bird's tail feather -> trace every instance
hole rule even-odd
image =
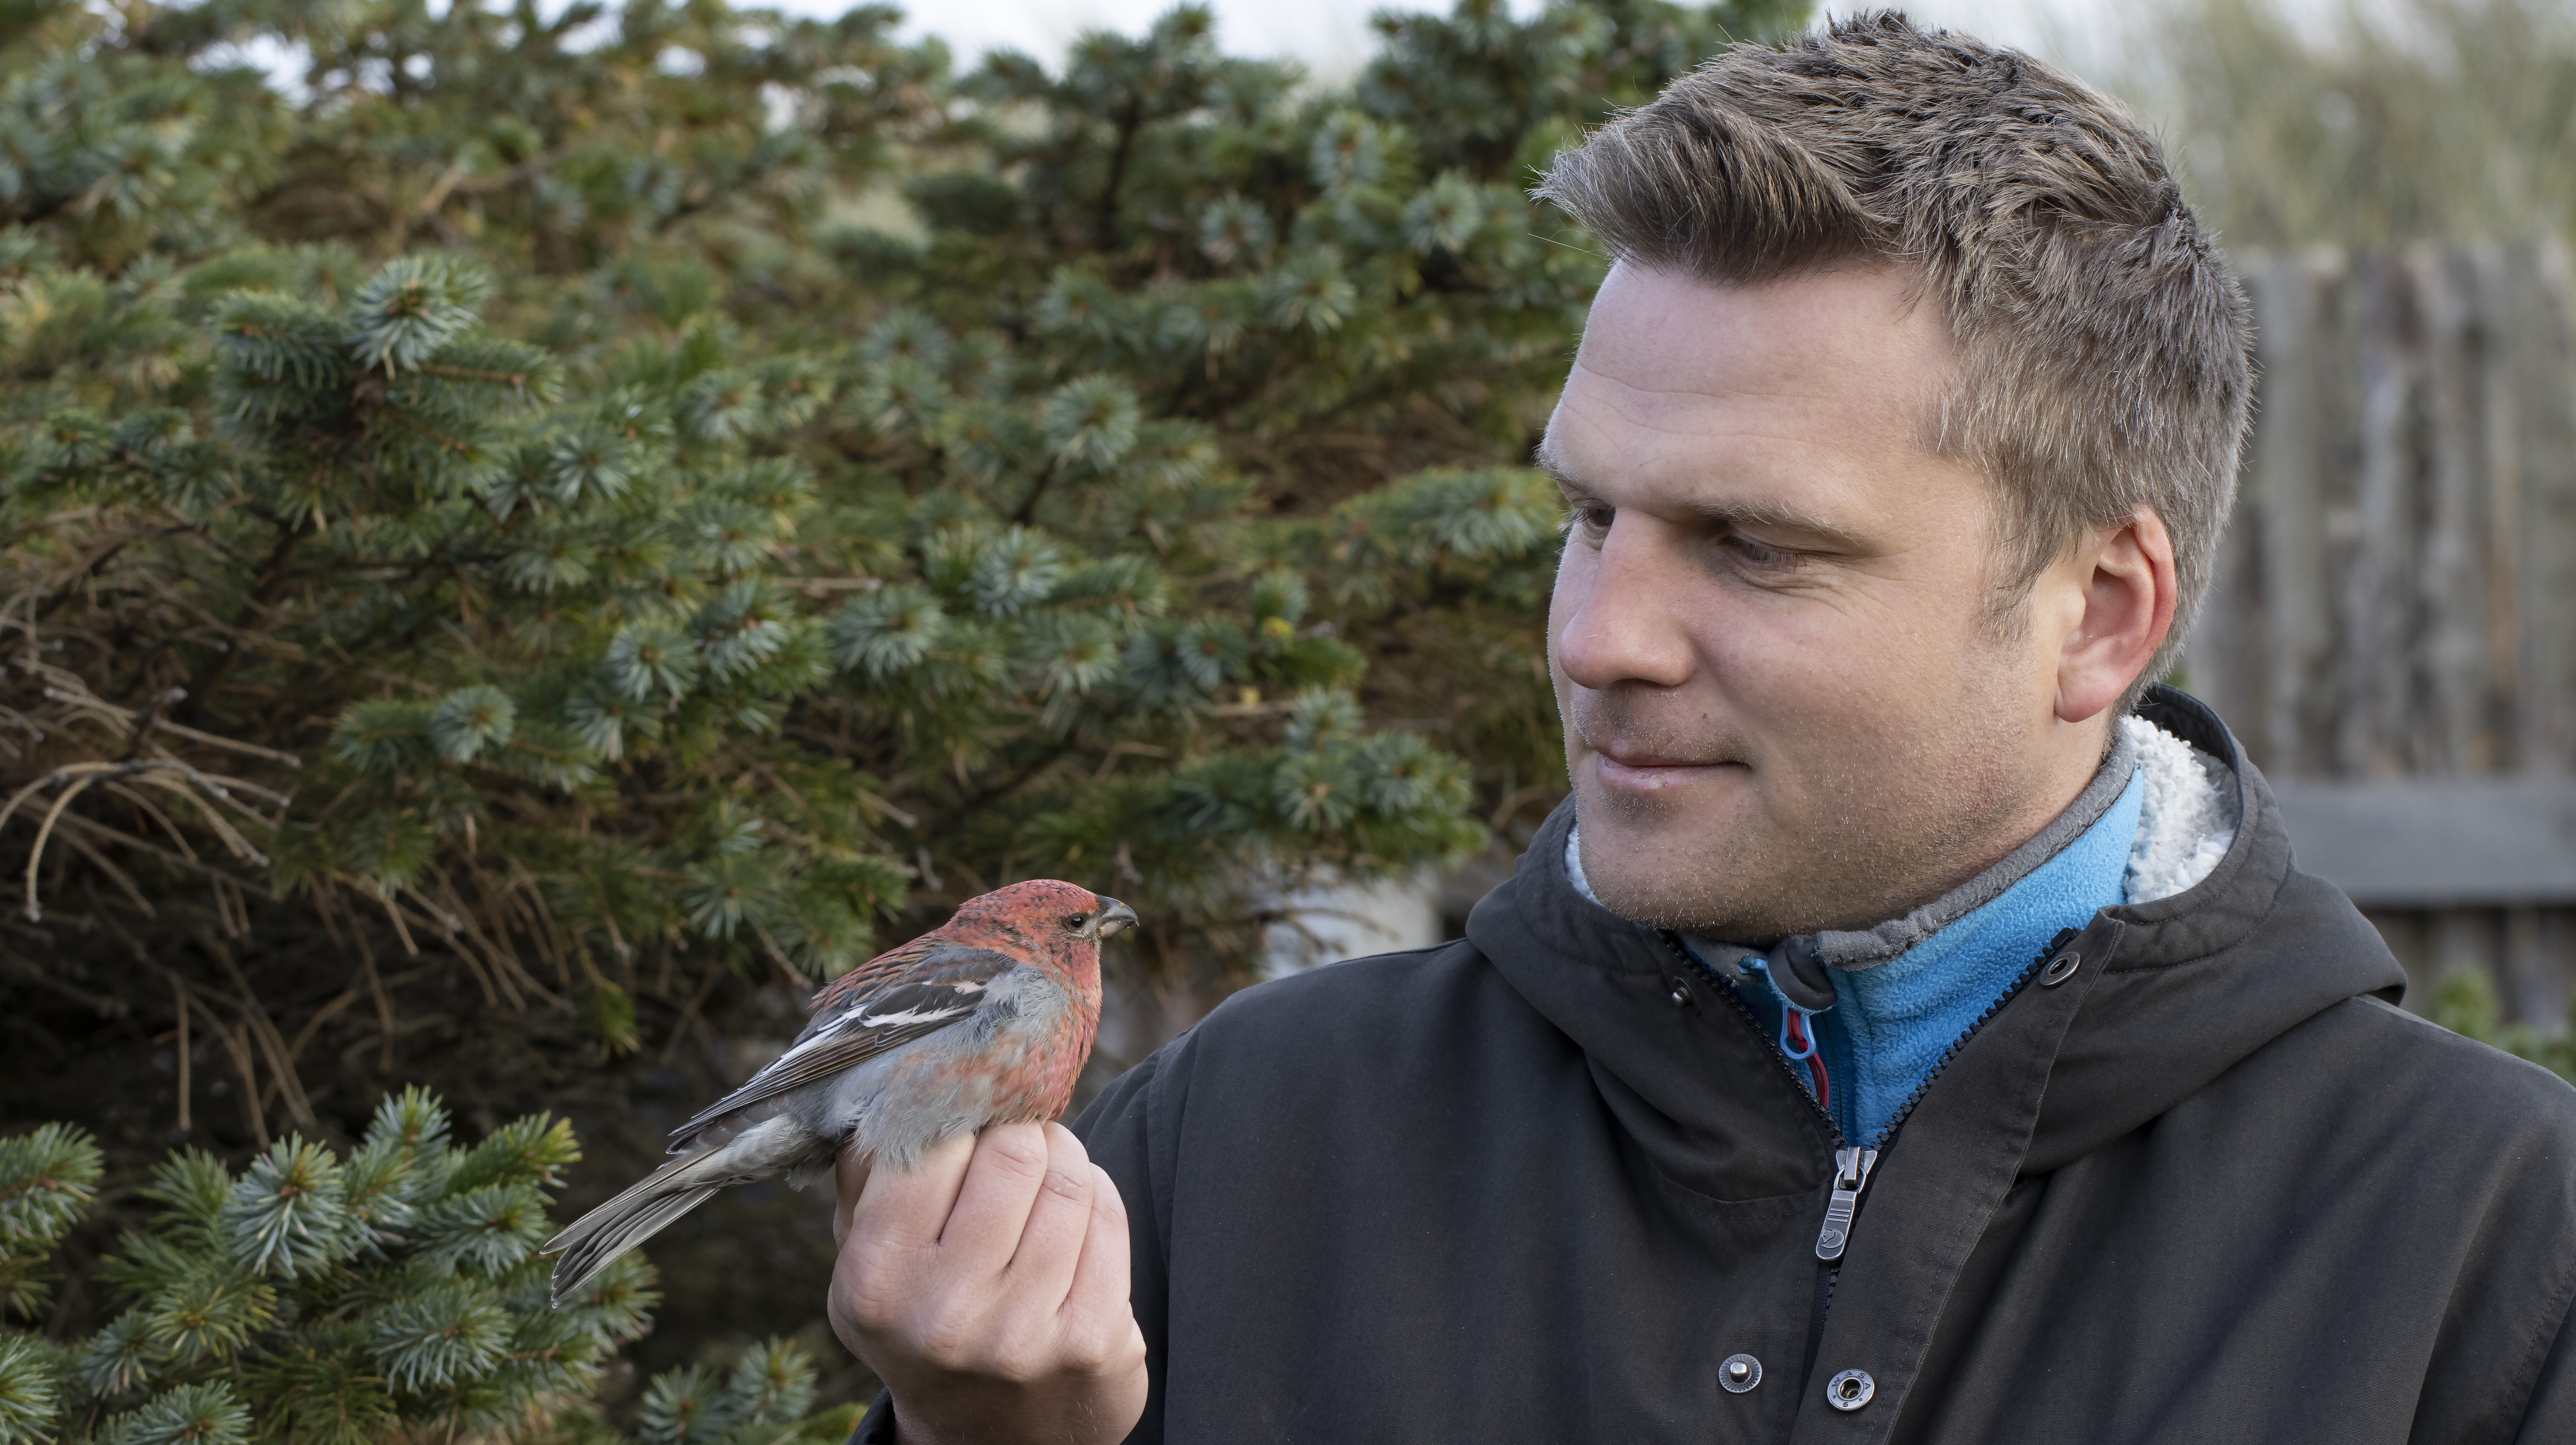
[[[668,1164],[583,1216],[544,1246],[541,1253],[560,1253],[552,1273],[551,1303],[558,1307],[574,1296],[609,1263],[719,1192],[723,1184],[692,1182],[719,1151],[712,1150]]]

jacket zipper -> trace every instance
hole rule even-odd
[[[1832,1138],[1837,1162],[1836,1198],[1829,1205],[1826,1229],[1831,1230],[1835,1206],[1844,1202],[1841,1180],[1846,1156],[1866,1152],[1870,1166],[1875,1164],[1876,1151],[1855,1151],[1847,1145],[1838,1120],[1809,1093],[1807,1082],[1732,986],[1711,967],[1685,950],[1669,933],[1658,932],[1659,939],[1682,962],[1697,972],[1756,1038],[1790,1086],[1793,1096],[1804,1101]],[[1820,1235],[1816,1283],[1798,1393],[1804,1396],[1839,1278],[1841,1243],[1836,1241],[1833,1259],[1822,1258],[1823,1241]],[[1865,1181],[1868,1165],[1861,1166],[1861,1179],[1852,1182],[1840,1236],[1847,1239],[1851,1213],[1856,1210],[1861,1184]]]
[[[1892,1119],[1873,1144],[1874,1150],[1883,1151],[1937,1078],[1972,1036],[2018,995],[2046,962],[2082,934],[2080,929],[2066,928],[2059,931],[2052,939],[1990,1004],[1937,1057],[1929,1070],[1905,1099]]]
[[[1826,1215],[1815,1246],[1815,1255],[1819,1260],[1838,1261],[1842,1256],[1856,1212],[1859,1197],[1879,1157],[1879,1149],[1842,1147],[1835,1150],[1835,1177]]]
[[[1815,1257],[1838,1271],[1862,1195],[1877,1161],[1933,1083],[1974,1034],[2020,993],[2045,962],[2080,934],[2080,929],[2062,929],[1982,1012],[1939,1055],[1874,1141],[1864,1147],[1849,1146],[1832,1114],[1817,1103],[1778,1044],[1764,1036],[1761,1023],[1727,982],[1666,934],[1659,934],[1668,948],[1696,970],[1762,1040],[1775,1063],[1830,1131],[1836,1145],[1833,1187],[1814,1250]]]
[[[1813,1098],[1807,1080],[1773,1040],[1766,1036],[1761,1022],[1724,978],[1677,943],[1668,932],[1659,931],[1657,937],[1680,961],[1697,972],[1717,995],[1724,1000],[1761,1043],[1767,1054],[1792,1086],[1794,1096],[1806,1102],[1810,1110],[1824,1125],[1839,1150],[1845,1141],[1837,1120]]]
[[[1753,1033],[1801,1099],[1824,1124],[1836,1147],[1833,1186],[1814,1250],[1818,1272],[1799,1393],[1803,1396],[1811,1379],[1839,1281],[1844,1254],[1863,1192],[1880,1155],[1941,1073],[1975,1033],[2022,991],[2045,962],[2081,933],[2078,929],[2063,929],[1976,1019],[1947,1045],[1874,1141],[1864,1148],[1848,1145],[1835,1117],[1812,1096],[1792,1063],[1738,994],[1716,971],[1681,947],[1669,933],[1658,933],[1668,949],[1698,972]]]

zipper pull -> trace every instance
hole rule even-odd
[[[1836,1175],[1828,1209],[1814,1249],[1816,1258],[1826,1261],[1839,1260],[1844,1251],[1857,1208],[1857,1202],[1878,1157],[1877,1150],[1842,1146],[1835,1151]]]

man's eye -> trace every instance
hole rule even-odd
[[[1767,570],[1780,570],[1795,566],[1801,559],[1797,553],[1769,546],[1740,533],[1729,533],[1722,545],[1741,562],[1752,567]]]
[[[1566,518],[1568,531],[1579,530],[1588,537],[1596,538],[1606,533],[1615,518],[1616,509],[1605,505],[1583,505],[1570,508]]]

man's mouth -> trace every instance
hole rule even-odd
[[[1604,786],[1635,792],[1649,792],[1686,785],[1719,769],[1744,766],[1732,760],[1677,757],[1644,749],[1613,746],[1590,745],[1595,760],[1596,776]]]

